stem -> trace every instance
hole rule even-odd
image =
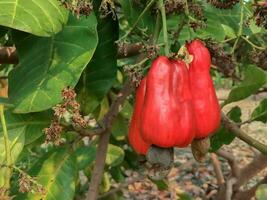
[[[135,28],[138,24],[139,22],[147,11],[152,6],[155,1],[156,0],[151,0],[146,6],[144,10],[142,12],[138,17],[134,24],[133,25],[127,33],[118,40],[122,40],[128,36]]]
[[[250,40],[243,36],[240,37],[243,39],[254,48],[261,50],[265,50],[267,48],[265,47],[261,47],[256,45],[250,41]]]
[[[153,44],[156,44],[161,30],[161,17],[159,13],[157,15],[155,28],[153,36]]]
[[[165,7],[163,1],[164,0],[159,0],[159,6],[161,14],[162,20],[163,35],[164,41],[165,46],[164,47],[165,55],[168,56],[169,54],[168,36],[167,29],[166,16]]]
[[[92,173],[92,177],[90,183],[89,189],[87,193],[86,200],[96,200],[98,196],[99,186],[101,182],[102,177],[104,169],[107,151],[110,135],[111,134],[110,130],[112,126],[112,123],[118,114],[119,113],[119,109],[123,104],[126,99],[131,93],[133,87],[130,81],[128,80],[127,79],[123,87],[117,97],[113,102],[109,110],[105,116],[104,117],[103,122],[104,128],[103,132],[100,133],[99,143],[97,148],[95,165]]]
[[[241,36],[243,31],[244,11],[244,4],[243,0],[240,0],[241,11],[239,12],[241,12],[240,15],[240,21],[239,28],[236,40],[233,46],[231,53],[234,53],[235,50],[238,42]]]
[[[8,134],[6,124],[4,113],[4,106],[2,105],[0,105],[0,113],[1,123],[3,131],[4,140],[5,148],[6,157],[7,165],[10,166],[12,165],[11,150],[10,148]],[[10,187],[10,181],[12,170],[11,168],[7,168],[7,170],[5,180],[6,181],[5,186],[8,190]]]
[[[256,140],[248,135],[239,128],[235,123],[231,122],[231,120],[223,113],[221,114],[223,125],[224,123],[225,128],[229,130],[231,132],[237,136],[235,137],[237,137],[245,142],[251,146],[255,148],[265,155],[267,155],[267,146],[264,144]]]
[[[189,30],[189,35],[191,40],[192,36],[190,26],[190,19],[191,19],[189,11],[188,2],[189,1],[185,0],[185,13],[187,17],[187,26]]]

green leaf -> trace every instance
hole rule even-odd
[[[267,98],[266,98],[264,99],[263,99],[260,103],[254,110],[251,115],[251,120],[262,121],[264,123],[266,123],[267,121]]]
[[[133,111],[133,106],[128,102],[130,101],[125,101],[125,102],[120,112],[120,113],[122,116],[123,117],[126,119],[129,119],[127,120],[131,119],[131,118]]]
[[[9,99],[4,97],[0,97],[0,104],[3,105],[8,108],[13,107],[14,107],[14,105],[10,103]]]
[[[37,0],[39,1],[31,0],[0,0],[0,25],[5,26],[22,31],[30,33],[35,35],[42,36],[49,36],[53,35],[61,30],[63,26],[66,22],[68,18],[68,11],[62,6],[58,0]]]
[[[232,89],[226,101],[225,101],[224,105],[229,104],[229,103],[241,100],[253,94],[267,82],[266,77],[266,72],[259,68],[252,65],[248,65],[244,73],[244,80],[237,86]]]
[[[93,163],[96,157],[96,147],[92,146],[85,146],[78,148],[75,152],[75,154],[77,162],[77,166],[78,170],[80,170],[84,169],[89,166]]]
[[[235,122],[238,123],[242,121],[241,118],[242,113],[240,107],[236,106],[232,108],[227,114],[228,117]]]
[[[5,114],[7,126],[8,131],[12,131],[16,132],[18,130],[22,129],[24,130],[25,138],[25,145],[27,145],[31,143],[42,136],[44,134],[42,130],[46,127],[48,127],[51,122],[51,118],[52,118],[51,112],[46,111],[46,112],[37,113],[29,114],[15,114],[9,111],[5,111]]]
[[[256,191],[256,199],[259,200],[266,200],[267,198],[267,184],[263,184],[259,186]]]
[[[61,90],[68,86],[74,87],[78,81],[82,72],[94,53],[97,43],[96,21],[93,14],[86,18],[78,19],[71,17],[68,23],[63,30],[54,37],[48,38],[42,38],[30,35],[24,34],[20,32],[14,34],[17,49],[19,54],[20,64],[11,71],[9,78],[9,96],[11,101],[15,106],[14,112],[21,113],[35,112],[44,110],[49,108],[61,101]]]
[[[210,142],[211,142],[210,151],[213,152],[217,151],[220,148],[225,144],[228,145],[234,140],[235,136],[234,134],[230,132],[222,125],[221,125],[218,131],[211,137]],[[238,106],[234,106],[227,114],[227,116],[235,122],[241,122],[241,110]]]
[[[104,193],[110,190],[111,186],[110,177],[109,179],[109,174],[106,172],[104,172],[100,186],[100,192],[103,193]]]
[[[117,183],[122,182],[125,180],[125,177],[124,177],[122,169],[121,170],[120,166],[116,166],[118,167],[112,167],[109,171],[112,177]]]
[[[230,27],[237,33],[239,28],[240,27],[236,25],[239,23],[240,19],[240,6],[241,5],[237,4],[231,9],[220,9],[216,8],[208,3],[206,3],[205,8],[205,13],[209,13],[209,16],[213,16],[212,15],[216,16],[216,20],[218,25],[222,24],[226,25]]]
[[[197,29],[196,34],[197,32],[198,37],[202,38],[203,39],[212,38],[219,41],[223,41],[225,38],[225,34],[224,29],[222,25],[223,24],[218,23],[218,17],[214,13],[209,11],[205,11],[205,16],[207,19],[206,23],[206,27],[205,28]]]
[[[16,163],[16,161],[24,146],[25,136],[25,127],[19,127],[21,128],[13,129],[8,129],[9,144],[11,151],[11,158],[13,163]],[[3,164],[7,164],[6,159],[5,143],[4,140],[2,127],[0,127],[0,163]],[[3,186],[5,182],[5,180],[4,180],[7,168],[4,167],[0,167],[0,186]]]
[[[124,155],[124,150],[117,146],[110,144],[109,143],[108,148],[106,160],[106,164],[112,167],[119,165],[124,159],[125,153]]]
[[[67,148],[59,149],[55,152],[50,155],[46,160],[39,162],[43,165],[38,164],[31,169],[31,175],[36,177],[36,181],[41,184],[46,190],[46,194],[42,195],[43,194],[34,193],[36,194],[29,193],[26,199],[29,200],[34,200],[38,199],[47,200],[71,200],[74,198],[75,190],[75,182],[77,175],[76,163],[72,153],[67,150]]]
[[[111,14],[104,18],[100,18],[97,13],[97,19],[98,23],[97,28],[99,41],[96,50],[92,59],[88,65],[77,87],[78,95],[78,99],[81,105],[81,109],[82,109],[84,113],[88,114],[94,111],[100,103],[111,87],[116,79],[117,65],[117,46],[114,42],[118,39],[119,31],[118,23],[117,19],[114,20]],[[95,5],[93,7],[97,10],[99,6]],[[95,1],[95,3],[99,3],[102,1]]]
[[[156,185],[159,190],[167,190],[168,189],[168,185],[166,181],[164,180],[158,180],[150,179],[155,185],[156,183]]]
[[[137,19],[143,11],[144,10],[146,5],[136,1],[128,0],[119,0],[119,2],[121,6],[124,13],[124,17],[126,18],[129,23],[129,25],[130,27],[134,25]],[[149,30],[149,33],[152,33],[155,23],[155,20],[150,13],[150,11],[148,10],[139,22],[137,26],[137,28],[145,30]],[[147,1],[148,3],[150,2],[148,1]]]
[[[114,121],[112,125],[112,129],[111,129],[113,137],[117,140],[124,140],[128,132],[128,123],[126,119],[122,117],[123,116],[119,114]]]

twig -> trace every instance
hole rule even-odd
[[[18,64],[19,62],[19,60],[17,52],[15,47],[0,47],[0,64]],[[143,48],[143,45],[140,43],[135,43],[131,44],[127,44],[123,46],[119,46],[117,56],[119,59],[124,58],[134,56],[139,54],[141,49]]]
[[[147,11],[152,6],[155,1],[156,0],[151,0],[146,6],[144,10],[142,12],[138,17],[134,24],[133,24],[128,32],[119,39],[119,41],[120,41],[126,38],[135,28],[138,24],[139,22]]]
[[[141,43],[135,43],[131,44],[126,44],[121,47],[118,48],[118,51],[117,55],[118,59],[123,58],[134,56],[139,54],[141,49],[143,48],[143,44]]]
[[[162,23],[163,37],[164,43],[164,47],[165,55],[168,56],[169,54],[168,36],[167,27],[166,14],[165,10],[165,6],[163,2],[163,0],[159,0],[159,8],[161,13]]]
[[[258,173],[264,169],[267,165],[267,156],[262,154],[260,154],[254,158],[250,163],[240,170],[240,176],[239,176],[237,181],[235,185],[236,190],[237,189],[246,183],[253,177]]]
[[[136,182],[140,181],[144,179],[144,177],[137,177],[139,178],[135,178],[128,181],[124,183],[121,183],[118,187],[111,190],[99,196],[98,199],[100,199],[111,195],[112,194],[116,193],[116,192],[120,191],[126,187],[127,187],[132,184]]]
[[[220,161],[218,159],[216,154],[212,153],[210,155],[211,159],[214,169],[217,179],[218,185],[221,185],[225,183],[224,177],[222,171]]]
[[[231,179],[227,180],[226,185],[226,196],[225,200],[232,200],[233,190],[233,186],[236,182],[236,178],[232,177],[234,178],[229,178]]]
[[[227,160],[232,172],[232,176],[237,177],[239,177],[239,173],[240,169],[236,160],[234,156],[234,154],[233,156],[230,152],[224,151],[220,149],[221,150],[219,150],[215,153],[220,156],[221,157],[222,157]]]
[[[16,50],[16,48],[14,47],[0,47],[0,63],[3,64],[18,64],[19,60],[18,61],[18,56]]]
[[[254,48],[261,50],[265,50],[266,48],[267,47],[262,47],[258,46],[250,41],[250,40],[243,36],[240,37],[243,39]]]
[[[240,14],[240,18],[239,29],[237,35],[237,37],[231,51],[231,53],[232,55],[235,51],[237,44],[239,40],[242,35],[243,30],[244,18],[244,4],[243,0],[240,0],[240,5],[241,9]]]
[[[87,193],[87,195],[86,199],[89,200],[96,200],[98,195],[99,185],[101,181],[102,175],[103,174],[106,157],[106,154],[110,136],[110,131],[112,123],[119,111],[120,106],[123,104],[127,97],[128,96],[130,95],[133,88],[132,84],[131,84],[130,80],[127,80],[123,87],[121,91],[118,95],[117,98],[112,104],[108,113],[104,116],[103,123],[104,128],[103,131],[100,136],[99,141],[98,148],[97,148],[95,165],[93,171],[89,189]]]
[[[267,146],[264,144],[256,140],[248,135],[238,127],[238,125],[233,122],[222,112],[221,117],[222,115],[222,123],[224,124],[225,128],[229,130],[232,133],[236,135],[236,137],[237,137],[251,146],[255,148],[264,154],[267,155]]]

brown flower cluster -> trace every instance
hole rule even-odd
[[[213,40],[209,39],[207,39],[206,41],[205,39],[206,46],[209,50],[212,58],[212,63],[217,66],[219,71],[223,73],[226,77],[233,77],[235,73],[235,68],[236,64],[233,59],[231,55],[225,52],[222,46]]]
[[[73,0],[60,0],[61,4],[67,9],[69,10],[75,15],[76,15],[79,19],[80,15],[89,16],[93,10],[93,5],[91,1],[89,0],[79,0],[74,2]]]
[[[210,3],[215,7],[221,9],[231,9],[233,6],[239,2],[239,0],[208,0],[206,1]]]
[[[34,180],[34,178],[23,172],[20,172],[19,183],[19,190],[21,193],[36,192],[36,193],[45,194],[46,192],[45,188],[40,184]]]
[[[44,129],[44,130],[46,137],[46,142],[52,142],[56,145],[60,145],[62,143],[61,136],[62,131],[63,133],[64,128],[63,124],[71,125],[77,127],[84,128],[88,127],[89,121],[83,117],[80,113],[80,105],[76,100],[76,94],[75,92],[72,88],[68,87],[64,89],[63,89],[61,94],[63,99],[63,102],[53,107],[54,113],[54,118],[51,123],[50,127]]]

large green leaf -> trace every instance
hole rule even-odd
[[[212,38],[217,39],[215,40],[221,41],[225,39],[225,34],[224,29],[222,25],[223,24],[218,23],[218,19],[217,15],[210,11],[205,11],[205,16],[207,19],[206,23],[206,27],[205,28],[197,29],[196,34],[197,32],[197,36],[203,39]]]
[[[265,123],[267,122],[267,98],[263,100],[262,100],[259,105],[260,106],[257,106],[254,110],[251,115],[251,118],[252,120],[261,121]]]
[[[227,99],[224,104],[224,105],[229,103],[241,100],[253,94],[267,82],[266,77],[266,72],[259,68],[252,65],[249,66],[248,65],[244,73],[244,80],[237,86],[232,89]]]
[[[74,87],[78,81],[83,70],[90,60],[95,50],[97,43],[96,21],[95,17],[92,13],[89,17],[77,20],[77,19],[71,16],[68,24],[63,30],[54,37],[48,38],[42,38],[30,35],[23,34],[20,32],[14,34],[14,36],[20,59],[20,64],[10,73],[9,80],[10,87],[9,90],[9,96],[12,102],[15,106],[14,112],[21,113],[35,112],[47,109],[61,101],[61,90],[68,86]]]
[[[0,0],[0,25],[9,27],[36,35],[41,36],[49,36],[53,35],[61,30],[63,26],[67,22],[68,16],[68,11],[64,7],[60,5],[60,1],[56,0]]]
[[[72,153],[68,151],[69,150],[65,149],[60,149],[53,153],[45,160],[38,163],[32,168],[30,173],[32,176],[36,176],[36,181],[42,185],[45,188],[46,192],[45,194],[33,193],[29,193],[25,199],[30,200],[42,199],[43,200],[72,200],[74,196],[75,192],[75,182],[77,175],[76,163]]]
[[[79,91],[78,96],[79,101],[81,104],[82,110],[87,114],[92,112],[99,105],[103,98],[106,94],[113,84],[116,78],[117,66],[117,46],[114,42],[118,39],[119,31],[118,22],[111,14],[105,17],[106,18],[101,18],[98,12],[97,16],[98,24],[97,26],[99,42],[94,55],[92,59],[88,65],[78,85],[77,91]],[[94,5],[95,10],[98,10],[98,5]],[[100,3],[100,1],[95,1],[95,3]]]

